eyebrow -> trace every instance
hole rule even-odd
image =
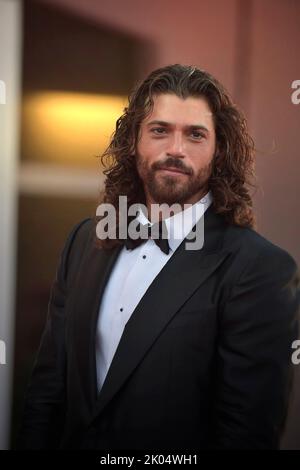
[[[173,124],[165,121],[158,120],[154,120],[147,123],[147,127],[148,127],[155,124],[167,127],[169,126],[173,126]],[[204,125],[200,124],[196,124],[192,125],[189,125],[185,126],[185,129],[200,129],[204,130],[209,133],[209,131]]]

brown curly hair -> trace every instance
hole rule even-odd
[[[190,97],[201,97],[206,99],[212,111],[216,135],[217,150],[214,157],[211,174],[208,181],[208,185],[213,197],[213,206],[216,213],[223,214],[228,223],[246,227],[255,227],[255,219],[252,198],[249,191],[250,186],[255,187],[254,158],[255,149],[253,140],[248,132],[246,120],[242,112],[238,109],[221,83],[209,73],[194,66],[175,64],[154,70],[143,82],[137,83],[129,96],[128,105],[116,123],[116,128],[109,145],[100,157],[106,178],[104,190],[101,195],[99,203],[109,203],[113,205],[118,213],[119,195],[127,196],[128,206],[134,203],[146,203],[143,185],[136,168],[135,156],[135,146],[139,136],[139,131],[141,123],[151,112],[153,108],[153,95],[172,93],[183,99]],[[122,242],[117,239],[97,239],[97,246],[109,249]],[[96,217],[95,223],[100,219]]]

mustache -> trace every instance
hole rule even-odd
[[[192,174],[192,170],[183,165],[181,160],[177,159],[168,158],[168,159],[162,162],[155,162],[152,166],[152,170],[168,169],[168,168],[177,169],[187,174]]]

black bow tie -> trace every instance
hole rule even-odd
[[[161,221],[155,223],[151,226],[148,224],[143,224],[139,223],[136,228],[136,232],[140,233],[140,237],[136,239],[130,238],[129,233],[127,238],[124,240],[124,244],[127,250],[130,249],[134,249],[149,239],[153,239],[156,244],[165,254],[169,253],[170,249],[167,237],[168,233],[166,224],[164,220],[159,220]]]

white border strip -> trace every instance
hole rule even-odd
[[[19,130],[20,76],[21,62],[22,2],[15,0],[0,0],[0,78],[5,84],[5,98],[0,105],[0,231],[1,235],[0,240],[0,339],[5,346],[5,359],[0,366],[0,449],[9,449],[13,366],[15,307],[16,250],[17,190],[17,184],[16,177],[18,160]]]

